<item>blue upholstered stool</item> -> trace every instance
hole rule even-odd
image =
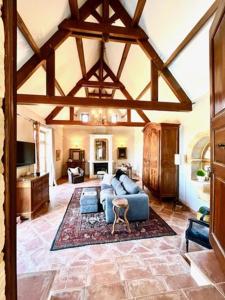
[[[93,213],[98,212],[98,194],[96,188],[84,188],[82,191],[82,193],[80,199],[80,212],[83,213]]]

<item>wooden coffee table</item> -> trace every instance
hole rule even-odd
[[[112,230],[112,234],[114,234],[115,230],[115,225],[119,223],[126,223],[127,229],[130,234],[131,232],[131,231],[130,227],[129,222],[127,219],[127,213],[129,209],[129,207],[128,200],[125,198],[117,198],[112,201],[114,214],[115,214],[115,217]],[[120,211],[123,210],[123,220],[120,216]]]

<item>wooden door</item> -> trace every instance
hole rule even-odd
[[[210,31],[210,65],[211,87],[211,158],[212,160],[211,165],[212,169],[211,190],[211,218],[210,241],[225,271],[225,1],[221,1],[214,21]]]
[[[177,175],[178,169],[174,162],[174,157],[176,153],[179,153],[179,124],[162,124],[161,143],[161,178],[160,191],[162,197],[175,197],[177,194]]]

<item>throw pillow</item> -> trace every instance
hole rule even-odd
[[[124,176],[120,179],[122,179],[122,184],[125,190],[130,194],[135,194],[139,193],[140,189],[136,183],[127,176]]]
[[[113,175],[109,174],[104,174],[103,181],[102,179],[102,184],[111,185],[112,179],[113,179]]]
[[[80,167],[75,167],[77,168],[70,168],[71,173],[74,175],[80,175],[79,168]]]
[[[126,195],[127,193],[125,189],[123,187],[120,181],[115,177],[112,179],[112,185],[115,191],[116,195]]]
[[[124,174],[126,174],[120,169],[119,168],[116,172],[115,176],[119,181],[120,176]]]

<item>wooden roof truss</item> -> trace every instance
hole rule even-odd
[[[57,105],[46,119],[46,124],[69,124],[80,125],[84,123],[74,120],[74,106],[105,107],[122,108],[127,109],[127,121],[114,124],[107,123],[103,125],[124,126],[143,126],[150,120],[142,110],[186,111],[192,110],[192,102],[169,70],[168,67],[196,34],[204,25],[216,10],[218,5],[216,0],[215,2],[165,63],[161,59],[149,41],[148,37],[141,27],[138,25],[146,0],[138,0],[136,9],[133,18],[131,18],[119,0],[87,0],[79,10],[77,0],[69,0],[71,13],[71,17],[62,21],[59,25],[57,30],[50,39],[39,48],[35,42],[19,14],[17,22],[19,28],[34,52],[33,56],[17,71],[17,88],[19,89],[32,75],[41,65],[46,71],[46,96],[17,94],[17,104],[35,104],[40,103],[53,104]],[[132,44],[138,44],[144,51],[151,62],[151,80],[137,98],[134,100],[120,80],[130,48]],[[73,89],[66,96],[55,77],[55,50],[70,36],[75,37],[80,64],[82,77],[75,85]],[[105,42],[112,41],[125,43],[124,49],[117,74],[114,74],[104,60],[104,54]],[[83,43],[83,38],[100,40],[99,60],[87,73],[85,62]],[[158,75],[163,77],[179,101],[179,103],[164,102],[158,101]],[[55,120],[55,118],[64,106],[70,106],[70,120]],[[144,122],[131,122],[131,109],[135,109]],[[144,101],[138,101],[146,92],[151,87],[151,99]],[[124,96],[127,100],[114,99],[116,89],[121,91]],[[86,97],[75,97],[76,93],[84,86]],[[85,21],[91,14],[100,23],[93,23]],[[112,25],[118,19],[122,21],[124,27]],[[96,9],[102,4],[102,17]],[[109,18],[109,11],[110,7],[114,10],[114,14]],[[55,96],[55,88],[59,91],[60,96]],[[87,124],[84,125],[99,125],[94,123]],[[111,82],[106,81],[107,77],[111,79]],[[110,93],[106,92],[109,89],[113,91]],[[89,80],[94,76],[96,80]]]

